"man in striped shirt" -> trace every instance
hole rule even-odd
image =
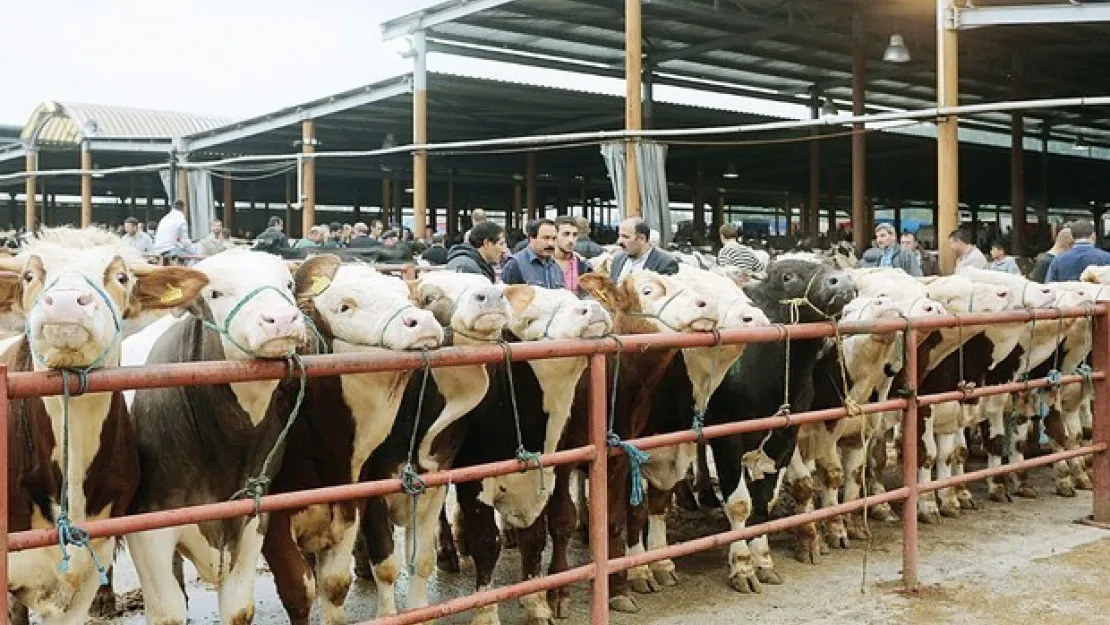
[[[717,258],[718,266],[734,266],[749,272],[764,271],[764,265],[754,253],[752,249],[740,243],[738,228],[732,224],[723,224],[718,231],[722,245]]]

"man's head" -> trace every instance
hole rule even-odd
[[[386,247],[396,246],[400,239],[400,234],[395,230],[392,229],[381,234],[380,239],[383,245],[388,246]]]
[[[1075,242],[1094,242],[1096,237],[1093,224],[1089,221],[1085,220],[1077,220],[1068,225]]]
[[[370,232],[370,236],[376,238],[380,238],[382,234],[384,229],[384,223],[380,220],[375,220],[371,223]]]
[[[369,236],[370,230],[369,226],[363,222],[356,222],[353,226],[353,232],[355,236]]]
[[[550,219],[542,218],[533,221],[528,224],[527,231],[530,247],[535,254],[541,258],[545,259],[551,257],[555,250],[558,236],[558,231],[554,222]]]
[[[579,216],[574,218],[578,228],[578,233],[579,237],[588,237],[590,233],[590,221],[583,216]]]
[[[559,251],[564,255],[568,255],[572,254],[579,235],[579,229],[576,217],[563,216],[556,219],[555,224],[557,231],[557,236],[556,245]]]
[[[431,239],[432,245],[437,246],[443,246],[445,242],[445,235],[438,233],[433,235]]]
[[[992,243],[990,250],[990,255],[991,259],[996,261],[1001,260],[1006,257],[1006,251],[1005,244],[1000,241],[996,241]]]
[[[875,242],[878,247],[884,249],[891,247],[897,241],[897,235],[892,225],[888,223],[880,223],[875,228]]]
[[[900,243],[903,250],[908,251],[916,251],[918,246],[916,235],[908,231],[902,232]]]
[[[328,227],[325,225],[316,225],[311,228],[307,236],[308,239],[318,244],[322,243],[326,239],[328,232]]]
[[[649,238],[651,234],[650,228],[642,218],[636,217],[631,217],[622,221],[618,229],[618,245],[627,252],[629,256],[636,258],[649,251],[650,247]]]
[[[1064,251],[1069,250],[1074,247],[1075,239],[1069,226],[1063,226],[1057,233],[1055,238],[1054,247],[1060,251]]]
[[[223,233],[224,230],[222,221],[218,219],[212,221],[211,228],[211,234],[219,238]]]
[[[476,208],[471,211],[471,219],[472,227],[487,221],[487,217],[484,209]]]
[[[329,231],[328,235],[333,238],[338,239],[341,237],[343,229],[343,224],[339,222],[332,222],[328,224]]]
[[[183,200],[178,199],[173,202],[173,209],[183,211],[185,210],[185,205]]]
[[[283,221],[280,217],[272,216],[268,221],[268,227],[274,229],[278,231],[282,231],[284,226]]]
[[[132,216],[125,219],[124,223],[124,227],[126,234],[130,235],[134,235],[138,233],[139,226],[139,222],[137,218]]]
[[[951,232],[949,236],[949,243],[951,248],[957,255],[962,256],[972,249],[973,246],[969,232],[963,229],[958,229]]]
[[[490,221],[485,221],[474,226],[469,232],[468,241],[479,253],[486,262],[492,265],[500,260],[506,249],[505,231],[503,227]]]
[[[737,227],[732,223],[722,225],[719,229],[719,235],[722,245],[738,239],[738,235],[739,233]]]

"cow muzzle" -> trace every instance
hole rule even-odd
[[[417,349],[435,349],[441,345],[444,337],[443,329],[430,311],[411,309],[400,315],[395,333],[397,339],[395,345],[390,345],[390,336],[386,336],[386,346],[392,349],[406,350]]]

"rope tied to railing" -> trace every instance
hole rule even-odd
[[[502,339],[499,343],[505,357],[506,371],[514,423],[518,445],[515,452],[516,459],[522,463],[522,473],[530,469],[529,465],[534,464],[539,471],[539,483],[538,492],[545,492],[545,487],[543,475],[543,467],[540,452],[529,452],[524,446],[512,369],[513,365],[511,351],[507,342]]]
[[[692,422],[692,428],[695,432],[697,436],[697,440],[700,445],[705,443],[703,431],[708,404],[710,397],[711,376],[707,376],[704,383],[705,406],[699,407],[695,406]],[[710,371],[711,375],[716,373],[719,363],[720,352],[722,347],[722,338],[718,329],[711,330],[714,337],[714,351],[713,364]]]
[[[630,443],[622,440],[615,430],[616,404],[621,366],[621,355],[624,347],[622,342],[617,335],[611,334],[607,336],[613,339],[616,344],[616,350],[614,356],[614,369],[612,379],[612,389],[609,400],[608,428],[606,435],[607,448],[619,447],[629,460],[630,468],[630,490],[629,501],[632,506],[639,506],[644,500],[644,489],[642,477],[642,465],[650,460],[650,454],[639,449]],[[602,461],[599,457],[596,461]]]
[[[413,464],[419,432],[423,406],[430,372],[430,362],[427,348],[420,348],[423,361],[422,377],[405,464],[402,466],[399,477],[402,491],[411,497],[411,515],[410,526],[407,531],[410,538],[408,542],[410,547],[407,559],[407,565],[410,575],[415,572],[415,562],[418,551],[418,536],[417,529],[419,497],[426,492],[427,485]]]

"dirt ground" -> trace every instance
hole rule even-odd
[[[1091,511],[1090,492],[1068,500],[1053,495],[1047,471],[1039,469],[1033,479],[1042,497],[1005,504],[986,502],[982,485],[973,488],[983,508],[935,526],[921,526],[919,571],[922,587],[914,594],[900,592],[900,524],[872,525],[875,534],[863,580],[865,549],[860,546],[828,553],[817,566],[798,563],[792,556],[792,538],[784,534],[772,537],[774,556],[785,585],[765,586],[761,595],[739,595],[727,586],[726,549],[704,552],[676,561],[681,584],[652,595],[637,595],[640,614],[612,614],[613,625],[712,625],[761,621],[784,625],[945,624],[1007,625],[1033,618],[1045,625],[1106,624],[1110,619],[1110,533],[1073,522]],[[670,523],[672,543],[728,529],[721,511],[675,512]],[[264,625],[288,622],[277,598],[269,574],[259,574],[256,623]],[[468,561],[460,575],[436,573],[431,582],[430,599],[436,601],[468,594],[472,588],[472,571]],[[346,604],[350,623],[373,618],[376,602],[373,583],[357,582]],[[190,586],[190,621],[199,624],[218,623],[214,593],[203,589],[194,581]],[[588,586],[582,583],[574,588],[575,611],[565,625],[588,624]],[[497,583],[512,583],[519,568],[517,552],[505,551],[497,569]],[[116,586],[121,592],[138,586],[126,555],[117,562]],[[515,600],[501,605],[500,618],[506,625],[523,623],[523,613]],[[589,561],[585,544],[574,541],[572,565]],[[115,625],[143,623],[141,615],[132,613],[110,621]],[[470,614],[462,614],[439,621],[451,625],[470,622]],[[405,578],[398,583],[398,605],[404,606]]]

